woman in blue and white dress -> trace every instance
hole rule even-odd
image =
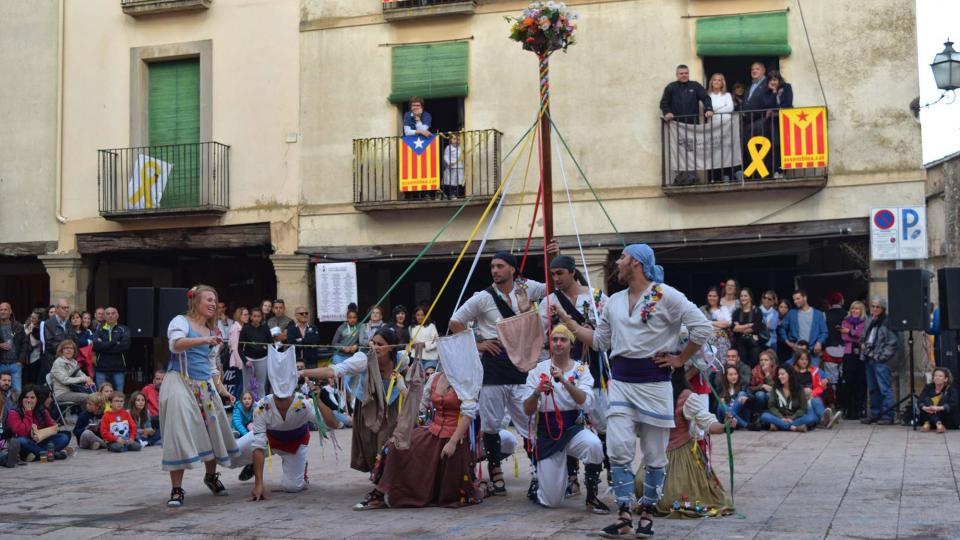
[[[217,464],[230,466],[232,459],[238,455],[238,450],[221,397],[233,403],[233,397],[221,382],[218,363],[218,352],[224,341],[214,331],[216,322],[217,294],[213,288],[205,285],[196,285],[187,292],[188,309],[186,315],[179,315],[170,322],[167,332],[171,357],[161,388],[159,399],[160,415],[160,430],[164,435],[162,461],[162,469],[170,473],[172,491],[167,504],[171,507],[182,506],[185,493],[181,486],[185,469],[193,468],[202,462],[205,469],[204,483],[216,496],[228,494],[216,471]]]

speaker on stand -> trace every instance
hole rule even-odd
[[[911,425],[916,431],[919,414],[918,396],[915,392],[915,360],[913,331],[927,331],[930,311],[930,282],[933,274],[925,269],[913,268],[892,270],[888,271],[887,277],[889,294],[887,316],[889,328],[894,331],[907,331],[910,386],[909,393],[890,408],[880,413],[879,418],[893,410],[897,410],[904,402],[910,401],[912,410]]]

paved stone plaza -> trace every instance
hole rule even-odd
[[[159,469],[160,448],[148,448],[139,453],[111,454],[83,450],[69,461],[0,470],[4,488],[0,497],[0,538],[60,538],[79,540],[90,538],[354,538],[368,540],[395,538],[441,539],[456,538],[584,538],[612,520],[608,517],[591,515],[582,510],[582,498],[568,501],[565,510],[534,507],[523,497],[528,477],[524,466],[518,480],[508,475],[509,496],[464,509],[383,510],[358,513],[349,509],[370,488],[365,475],[349,469],[346,448],[336,460],[329,445],[322,451],[313,441],[310,468],[311,489],[301,495],[274,494],[270,501],[256,504],[244,501],[252,483],[238,483],[235,471],[227,471],[224,479],[231,496],[214,498],[201,483],[201,471],[188,471],[185,482],[186,506],[179,510],[167,509],[164,504],[169,492],[168,475]],[[657,520],[655,538],[960,538],[960,431],[942,435],[914,432],[902,427],[872,427],[847,422],[832,430],[817,430],[808,434],[739,432],[734,435],[737,506],[745,517],[702,520]],[[725,438],[714,437],[714,460],[727,483]],[[276,461],[267,481],[275,487],[281,472]],[[339,431],[339,441],[349,447],[349,431]]]

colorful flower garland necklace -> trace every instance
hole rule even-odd
[[[656,311],[656,307],[663,297],[663,292],[661,284],[657,283],[654,283],[649,292],[642,297],[642,302],[640,315],[643,322],[647,324],[649,319]]]

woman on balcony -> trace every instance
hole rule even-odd
[[[729,182],[733,175],[735,170],[741,166],[739,123],[732,120],[735,107],[733,96],[728,92],[725,77],[720,73],[716,73],[711,76],[708,87],[709,96],[711,100],[714,114],[709,120],[712,127],[710,157],[708,162],[710,183]]]
[[[777,176],[782,176],[779,142],[779,108],[793,108],[793,95],[792,86],[786,82],[778,70],[771,70],[767,75],[767,92],[762,95],[762,108],[767,110],[766,116],[771,127],[770,137],[772,144],[771,150],[765,160],[769,163],[772,158],[773,167],[771,171]]]

